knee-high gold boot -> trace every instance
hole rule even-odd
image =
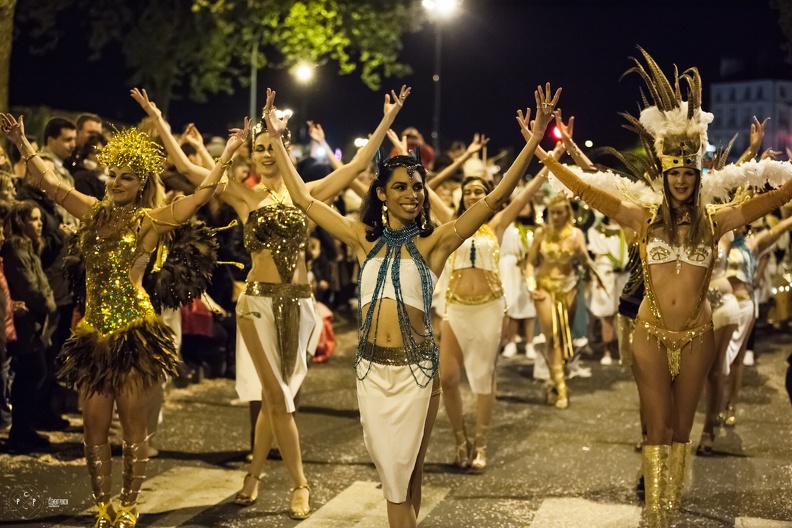
[[[97,507],[97,511],[94,528],[109,528],[113,526],[114,514],[111,502],[111,483],[112,471],[111,450],[108,442],[99,445],[91,446],[84,444],[84,450],[87,466],[90,474],[93,500]]]
[[[666,484],[667,464],[669,445],[644,445],[642,450],[643,458],[643,471],[645,482],[645,506],[640,527],[645,528],[668,528],[668,522],[663,500]]]
[[[668,459],[668,480],[664,500],[664,504],[670,521],[679,513],[682,492],[684,485],[686,461],[689,451],[690,442],[683,443],[673,442],[670,447]]]
[[[564,369],[563,365],[551,366],[551,376],[558,396],[554,406],[559,409],[565,409],[569,407],[569,402],[567,388],[565,381]]]
[[[145,471],[148,460],[147,456],[148,448],[148,437],[139,443],[128,443],[124,440],[122,454],[123,459],[122,487],[119,506],[116,516],[114,528],[131,528],[136,525],[138,514],[136,506],[141,486],[145,476]]]

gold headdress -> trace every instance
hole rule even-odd
[[[622,114],[629,122],[628,128],[638,134],[648,154],[654,153],[654,163],[649,167],[652,177],[658,177],[668,170],[680,167],[692,168],[700,171],[707,143],[707,126],[713,119],[713,114],[701,110],[702,88],[700,75],[696,68],[690,68],[680,76],[675,66],[672,85],[649,54],[639,47],[647,65],[646,69],[638,59],[633,58],[635,65],[624,74],[635,72],[639,74],[645,82],[653,104],[649,103],[642,89],[641,94],[644,107],[638,119],[628,114]],[[683,81],[688,85],[687,101],[683,101],[679,81]]]
[[[166,157],[161,146],[151,140],[148,135],[135,128],[130,128],[117,131],[97,157],[100,163],[108,167],[131,167],[143,185],[151,175],[160,174],[163,170]]]

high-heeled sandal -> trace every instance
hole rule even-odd
[[[474,451],[475,455],[471,462],[471,468],[476,472],[481,472],[487,467],[486,449],[488,428],[485,428],[483,433],[476,434]]]
[[[728,404],[725,413],[724,421],[723,422],[725,426],[730,427],[734,427],[736,424],[736,413],[734,404]]]
[[[257,481],[250,495],[245,494],[241,491],[237,493],[233,502],[233,503],[242,507],[246,507],[252,505],[256,501],[258,494],[258,488],[260,480],[260,477],[255,476],[248,472],[243,479],[243,490],[246,483],[249,477]]]
[[[712,433],[706,432],[702,432],[701,436],[701,440],[705,440],[705,437],[709,438],[710,445],[705,445],[700,442],[695,451],[695,455],[703,457],[709,457],[713,456],[713,444],[715,436],[714,432]]]
[[[472,443],[468,440],[464,431],[455,433],[456,439],[456,445],[455,458],[452,464],[459,469],[466,469],[470,467],[471,459],[471,454],[473,447]]]
[[[294,520],[302,520],[306,519],[311,516],[310,499],[310,495],[311,491],[310,487],[306,484],[295,487],[291,492],[292,494],[291,503],[289,511],[289,517]],[[304,489],[308,492],[308,504],[305,509],[295,508],[294,502],[295,492]]]

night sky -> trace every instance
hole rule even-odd
[[[697,65],[703,77],[705,109],[710,83],[721,79],[720,69],[722,58],[736,58],[762,73],[761,77],[792,78],[789,66],[783,65],[783,36],[767,0],[699,0],[651,2],[568,0],[545,1],[465,0],[461,14],[443,26],[441,137],[445,145],[453,139],[469,140],[476,131],[492,136],[491,151],[522,143],[514,117],[518,107],[534,106],[533,89],[546,81],[564,88],[560,105],[566,116],[576,115],[575,136],[579,143],[590,138],[596,145],[629,146],[632,135],[621,128],[620,110],[636,113],[640,82],[636,74],[619,81],[639,43],[652,54],[668,74],[676,63],[681,70]],[[43,56],[31,56],[23,34],[15,41],[11,69],[11,106],[43,105],[71,111],[92,111],[110,119],[134,123],[143,113],[128,96],[127,73],[117,47],[108,49],[101,61],[89,62],[87,45],[76,24],[70,24],[58,50]],[[355,138],[373,130],[381,115],[382,92],[372,93],[355,74],[338,77],[332,64],[319,68],[317,78],[308,88],[296,85],[287,73],[262,69],[259,76],[260,105],[266,85],[279,91],[279,107],[307,108],[308,117],[324,125],[330,145],[345,147]],[[430,140],[433,97],[434,26],[428,25],[420,32],[406,36],[400,59],[415,68],[412,77],[384,81],[383,88],[411,84],[413,92],[396,123],[397,130],[413,124]],[[203,133],[221,133],[230,123],[238,123],[248,110],[248,90],[240,88],[234,96],[217,95],[204,105],[184,100],[172,102],[169,118],[176,129],[193,120]]]

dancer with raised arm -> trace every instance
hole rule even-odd
[[[275,93],[269,90],[265,115],[275,148],[274,154],[295,204],[315,222],[352,249],[361,264],[359,291],[360,330],[356,360],[357,390],[365,443],[381,477],[391,527],[415,527],[420,508],[423,462],[439,403],[438,354],[431,327],[430,310],[434,285],[448,258],[466,239],[474,235],[508,198],[524,173],[552,115],[561,90],[551,97],[549,85],[536,91],[537,114],[533,134],[497,187],[479,200],[457,219],[434,228],[429,221],[430,209],[424,186],[426,170],[414,156],[395,156],[378,164],[379,172],[370,189],[361,211],[361,221],[355,221],[344,217],[312,196],[289,161],[288,154],[279,139],[286,129],[286,121],[275,116],[274,105]]]
[[[294,397],[307,374],[306,347],[315,325],[315,316],[304,256],[308,233],[307,217],[296,207],[286,188],[282,175],[285,169],[277,164],[273,153],[289,145],[289,131],[279,131],[278,139],[273,141],[264,122],[256,128],[253,140],[252,159],[261,182],[252,189],[241,182],[229,181],[220,198],[233,207],[244,225],[245,247],[251,252],[252,264],[245,292],[237,302],[237,391],[243,400],[262,399],[262,407],[256,426],[253,455],[241,489],[234,502],[243,507],[256,501],[261,473],[274,437],[293,482],[289,514],[292,519],[306,519],[310,514],[310,489],[304,473],[297,426],[294,420]],[[308,184],[308,193],[319,202],[329,199],[342,190],[367,167],[411,90],[403,86],[398,97],[385,96],[384,115],[368,144],[359,150],[351,162],[322,179]],[[132,95],[154,121],[168,152],[179,170],[194,184],[199,184],[207,170],[191,163],[170,133],[168,125],[145,91],[133,90]],[[253,380],[248,372],[256,371]]]
[[[646,102],[639,118],[624,114],[653,158],[646,168],[650,178],[662,181],[662,194],[643,184],[614,176],[609,180],[599,175],[578,174],[547,157],[543,161],[563,184],[592,207],[638,233],[646,290],[646,295],[639,308],[633,341],[634,369],[647,426],[647,439],[643,448],[644,475],[646,482],[645,526],[666,527],[679,509],[690,433],[698,400],[715,352],[711,308],[706,296],[713,264],[714,247],[722,234],[746,224],[783,204],[792,197],[792,166],[768,160],[727,168],[705,179],[708,187],[702,188],[701,164],[706,145],[706,129],[713,116],[701,110],[701,80],[697,70],[692,68],[669,81],[651,57],[641,49],[648,68],[636,60],[633,68],[647,83],[652,103]],[[715,198],[728,197],[728,183],[762,187],[768,182],[776,185],[786,180],[782,187],[748,200],[741,192],[730,204],[710,206]],[[680,81],[689,86],[689,101],[682,101]],[[540,159],[545,156],[537,149]]]
[[[178,359],[173,334],[154,310],[142,283],[147,264],[164,236],[188,220],[211,198],[234,153],[247,139],[250,128],[246,118],[244,129],[233,129],[222,154],[192,195],[162,206],[164,194],[160,178],[165,158],[160,147],[135,128],[117,132],[104,148],[99,160],[110,169],[106,196],[100,201],[79,192],[59,178],[41,159],[25,137],[22,117],[17,120],[9,114],[2,114],[2,131],[17,147],[32,174],[38,179],[38,186],[82,222],[76,241],[86,265],[86,313],[60,352],[61,367],[59,377],[69,386],[79,391],[83,413],[85,453],[97,510],[95,527],[134,527],[138,518],[136,505],[148,458],[147,411],[155,386],[163,381],[166,375],[175,376]],[[123,448],[122,490],[117,508],[111,505],[111,454],[108,437],[115,404],[122,426]]]

